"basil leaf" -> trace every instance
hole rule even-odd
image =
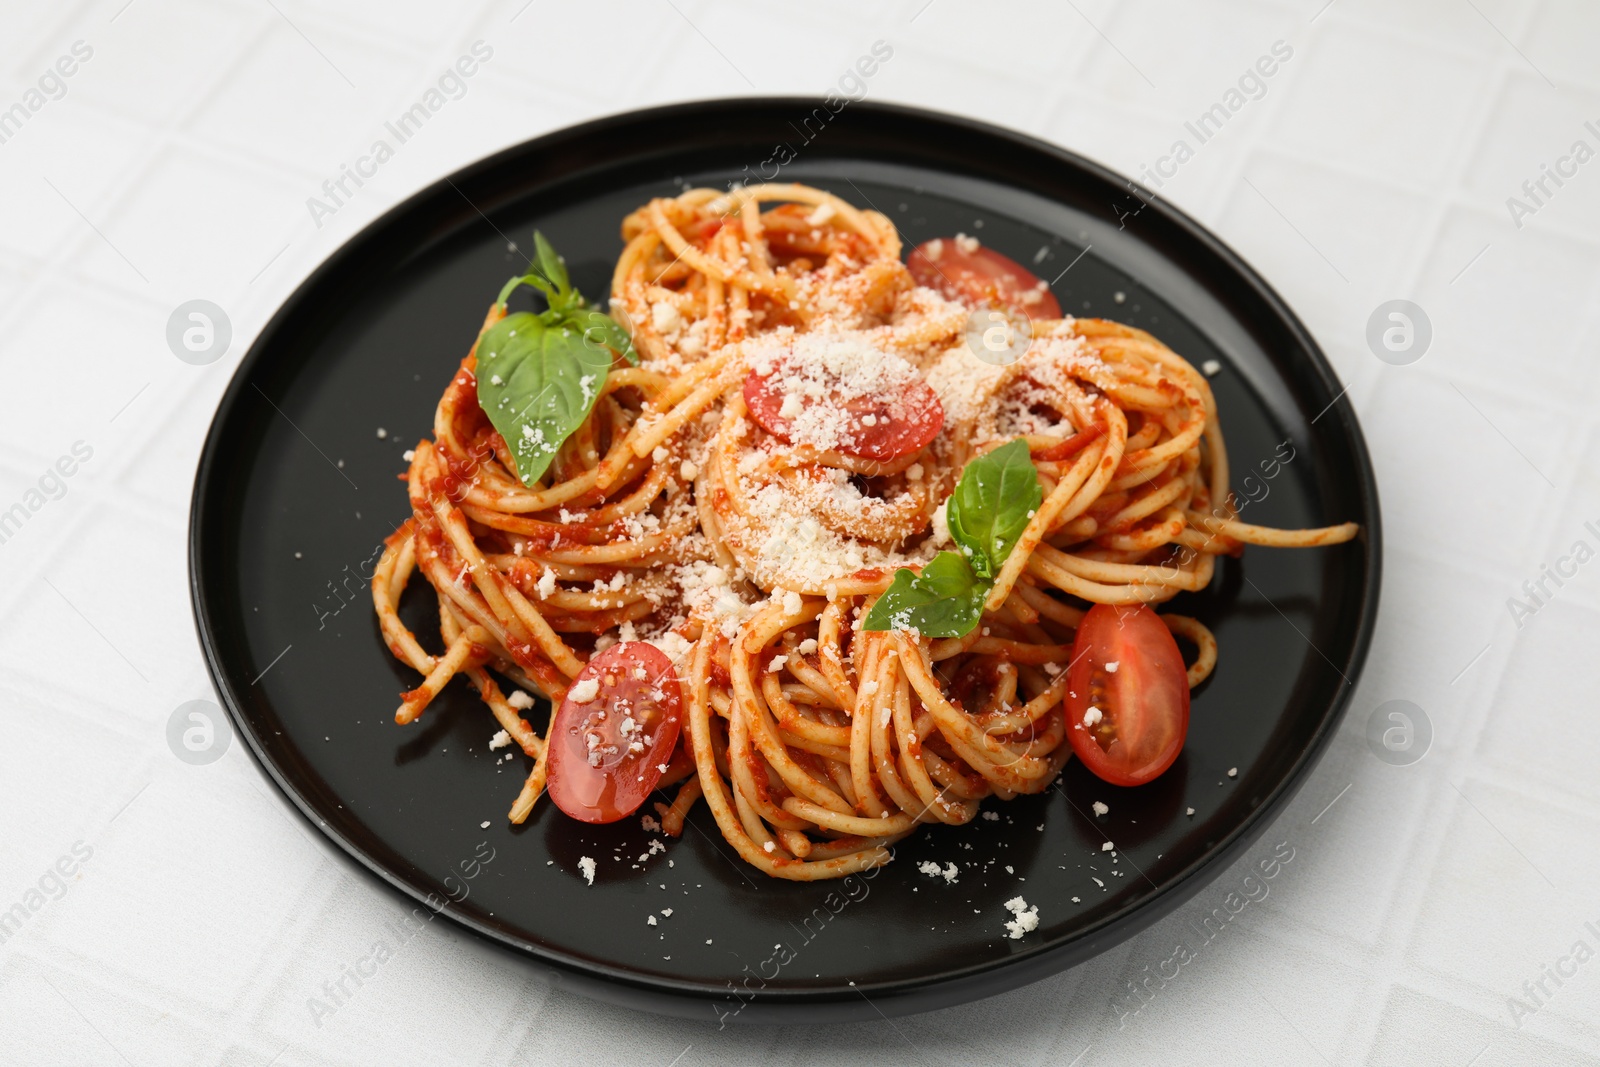
[[[548,467],[562,443],[587,417],[599,396],[614,359],[610,348],[587,344],[583,333],[563,321],[547,325],[540,316],[522,311],[505,317],[481,337],[477,351],[477,382],[479,404],[506,441],[516,461],[518,476],[525,486],[532,488]]]
[[[551,313],[558,314],[584,307],[585,301],[571,286],[570,279],[564,263],[541,232],[534,231],[535,255],[525,274],[510,279],[501,290],[496,302],[503,305],[520,285],[527,285],[537,289],[546,296]]]
[[[978,625],[991,584],[976,575],[965,556],[947,551],[938,553],[918,574],[904,567],[897,571],[889,588],[875,603],[863,625],[867,631],[915,630],[923,636],[939,638],[964,636]]]
[[[534,235],[535,247],[535,258],[529,273],[541,275],[556,289],[556,295],[551,302],[553,309],[564,310],[557,303],[566,303],[573,294],[570,278],[564,263],[551,245],[541,232],[535,231]]]
[[[999,573],[1016,542],[1044,498],[1026,441],[1019,438],[968,463],[947,505],[947,522],[952,537],[966,552],[978,577],[993,580]]]
[[[617,355],[636,366],[640,360],[628,330],[604,313],[589,307],[580,293],[573,288],[565,265],[543,233],[534,231],[535,254],[526,274],[507,281],[496,302],[502,307],[518,287],[525,284],[544,293],[549,307],[540,314],[521,312],[507,316],[480,337],[477,352],[477,383],[479,404],[512,450],[519,479],[531,489],[543,475],[562,444],[591,412]]]
[[[566,320],[581,332],[585,344],[592,348],[601,347],[611,349],[632,365],[639,365],[639,357],[627,330],[608,315],[597,310],[587,309],[570,314]]]

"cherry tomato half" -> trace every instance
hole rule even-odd
[[[672,757],[682,725],[682,687],[669,658],[651,644],[638,641],[617,643],[594,656],[579,674],[553,717],[547,740],[547,788],[552,801],[567,815],[588,823],[612,823],[636,811],[652,791]]]
[[[1065,705],[1069,739],[1074,751],[1092,773],[1113,785],[1130,786],[1148,783],[1168,769],[1182,750],[1188,728],[1190,697],[1185,664],[1173,636],[1154,611],[1146,605],[1126,606],[1094,605],[1077,628]]]
[[[998,307],[1021,313],[1032,319],[1060,319],[1063,312],[1056,298],[1037,276],[1011,259],[986,247],[969,245],[964,249],[954,238],[938,238],[922,243],[907,258],[908,270],[918,285],[934,289],[946,298],[976,309]]]
[[[850,395],[843,382],[833,385],[823,399],[805,402],[805,409],[824,405],[837,412],[836,442],[831,451],[879,462],[887,462],[927,446],[938,434],[944,425],[944,411],[936,393],[920,375],[915,375],[889,395]],[[795,417],[784,414],[788,397],[782,382],[788,372],[782,365],[764,376],[753,369],[744,381],[743,396],[752,418],[767,431],[792,443]]]

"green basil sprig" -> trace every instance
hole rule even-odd
[[[866,630],[914,630],[924,636],[942,638],[966,636],[979,624],[985,600],[1007,558],[1042,501],[1042,490],[1025,440],[1017,439],[969,463],[946,506],[948,528],[960,551],[941,551],[918,574],[907,568],[898,569],[889,588],[878,598],[863,625]]]
[[[947,521],[953,539],[964,549],[977,576],[993,581],[1042,500],[1042,491],[1026,441],[1018,438],[968,464],[947,506]]]
[[[593,408],[617,355],[635,365],[639,361],[628,331],[609,316],[590,305],[572,285],[564,263],[541,233],[535,233],[535,256],[526,274],[509,280],[496,301],[502,307],[518,286],[527,285],[545,294],[549,307],[541,313],[518,312],[506,316],[480,338],[477,351],[477,387],[479,404],[505,440],[514,456],[520,481],[531,489],[544,473],[565,439],[582,424]]]
[[[991,583],[977,576],[966,557],[956,552],[944,551],[937,554],[918,574],[907,568],[898,569],[890,586],[874,605],[863,626],[867,630],[914,630],[927,637],[963,637],[978,624]]]

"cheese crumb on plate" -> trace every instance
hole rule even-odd
[[[1005,902],[1004,907],[1015,917],[1003,924],[1011,939],[1020,939],[1027,933],[1037,929],[1039,922],[1037,906],[1030,906],[1020,895]]]

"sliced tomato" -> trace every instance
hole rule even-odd
[[[655,787],[671,758],[681,730],[683,697],[680,681],[668,657],[648,642],[619,642],[594,656],[576,678],[554,716],[547,740],[547,788],[552,801],[566,814],[588,823],[612,823],[636,811]]]
[[[1023,314],[1031,319],[1057,319],[1062,317],[1061,305],[1040,278],[1013,260],[989,248],[951,238],[935,238],[916,247],[907,258],[908,270],[918,285],[933,289],[948,299],[979,309],[998,307]]]
[[[892,395],[851,395],[844,383],[837,383],[823,398],[806,402],[805,407],[827,405],[841,413],[834,451],[878,462],[887,462],[925,447],[938,435],[944,424],[943,406],[931,386],[919,374],[896,389]],[[784,411],[787,395],[782,383],[788,371],[781,365],[764,376],[753,369],[746,378],[742,392],[751,417],[767,431],[787,441],[793,441],[794,422]]]
[[[1183,748],[1189,720],[1190,696],[1184,660],[1170,631],[1149,606],[1094,605],[1077,628],[1065,705],[1069,740],[1074,751],[1092,773],[1112,784],[1129,787],[1151,781],[1169,768]]]

